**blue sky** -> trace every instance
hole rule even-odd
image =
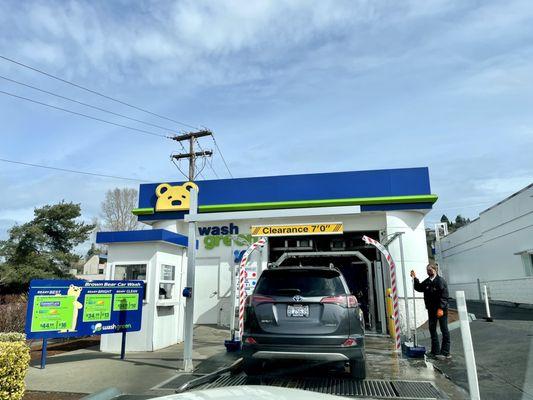
[[[212,129],[235,177],[299,173],[429,166],[433,192],[441,197],[426,221],[436,222],[442,214],[476,217],[479,212],[533,181],[533,112],[533,4],[529,1],[339,1],[193,1],[170,2],[92,1],[4,1],[0,3],[0,53],[180,121]],[[1,138],[0,158],[156,181],[175,180],[181,177],[167,157],[178,145],[162,138],[138,135],[129,131],[0,95]],[[62,200],[81,202],[85,219],[97,216],[106,189],[137,185],[129,182],[70,174],[0,163],[0,184],[5,190],[0,199],[0,238],[13,223],[31,219],[34,207]],[[153,118],[0,60],[0,74],[140,119],[179,129],[183,126]],[[98,113],[0,80],[0,89],[93,115]],[[221,177],[227,176],[219,154],[212,159]],[[128,125],[144,126],[99,113],[100,117]],[[205,170],[206,178],[215,178],[211,170]]]

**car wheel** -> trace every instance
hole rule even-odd
[[[249,376],[252,376],[259,375],[262,371],[263,362],[252,359],[249,359],[245,358],[243,362],[243,369],[245,373]]]
[[[350,361],[350,373],[352,378],[359,380],[364,380],[366,377],[366,364],[364,359],[359,359],[361,360],[354,360]]]

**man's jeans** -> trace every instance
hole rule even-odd
[[[441,354],[447,356],[450,352],[450,337],[448,327],[448,319],[447,310],[443,310],[444,314],[441,318],[437,318],[437,310],[428,310],[428,319],[429,329],[431,336],[431,353],[435,355]],[[442,345],[440,348],[439,344],[437,332],[437,321],[440,326],[441,334],[442,332]]]

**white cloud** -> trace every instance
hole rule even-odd
[[[533,175],[524,175],[522,176],[517,176],[497,178],[481,179],[473,181],[475,189],[485,194],[492,196],[507,196],[520,190],[532,183],[533,183]]]
[[[297,61],[307,46],[319,48],[331,42],[342,42],[344,38],[359,39],[354,31],[360,28],[366,29],[376,22],[387,26],[388,2],[381,3],[325,0],[320,2],[296,1],[238,1],[218,2],[186,0],[169,7],[150,4],[141,15],[133,10],[109,12],[112,6],[100,7],[88,2],[71,1],[60,6],[43,3],[26,3],[22,8],[13,3],[8,11],[13,15],[6,27],[16,33],[15,43],[7,40],[0,41],[0,48],[9,49],[12,56],[54,67],[71,76],[87,77],[94,73],[107,75],[108,79],[119,81],[134,78],[154,83],[154,77],[160,76],[160,83],[168,83],[170,79],[180,79],[185,74],[199,83],[224,84],[238,82],[237,75],[243,80],[260,78],[272,71],[272,64],[278,62],[284,64]],[[409,10],[402,10],[401,14],[407,15]]]

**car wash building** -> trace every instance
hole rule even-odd
[[[413,269],[423,276],[428,260],[425,235],[424,218],[438,197],[431,192],[428,168],[398,169],[258,177],[199,181],[194,183],[172,182],[140,184],[139,207],[133,211],[141,222],[150,225],[151,229],[127,232],[99,232],[97,242],[109,244],[107,279],[144,279],[147,288],[143,308],[143,330],[129,335],[128,350],[156,350],[183,340],[184,300],[181,294],[186,281],[189,190],[194,184],[198,188],[197,243],[194,295],[194,319],[196,324],[215,324],[227,326],[235,313],[232,309],[232,286],[243,251],[260,236],[267,233],[268,242],[260,251],[254,252],[247,267],[247,292],[251,293],[262,270],[271,267],[294,265],[334,266],[342,271],[352,292],[358,299],[364,312],[367,329],[380,333],[387,332],[386,291],[391,285],[388,266],[376,248],[363,243],[362,236],[366,235],[384,243],[398,265],[398,290],[403,323],[405,327],[405,293],[411,294],[412,286],[408,276],[406,292],[401,277],[401,257],[407,270]],[[120,335],[102,336],[102,351],[119,351]],[[417,326],[426,320],[422,298],[417,297]]]

